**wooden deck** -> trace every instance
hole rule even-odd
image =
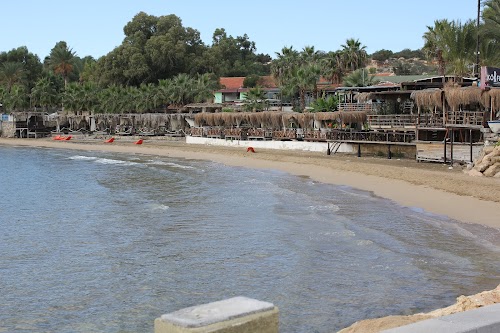
[[[467,162],[471,162],[478,157],[483,147],[482,143],[469,144],[467,143],[454,143],[452,147],[451,141],[446,143],[446,159],[445,156],[445,142],[416,142],[416,150],[417,148],[416,156],[417,162],[423,162],[421,161],[432,162],[449,163],[452,161]]]

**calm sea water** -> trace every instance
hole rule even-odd
[[[461,224],[414,209],[401,207],[390,201],[350,188],[316,183],[308,179],[273,171],[228,167],[209,162],[180,160],[163,157],[43,149],[0,147],[0,332],[153,332],[153,320],[162,314],[190,306],[242,295],[273,303],[280,307],[280,332],[333,332],[357,320],[392,314],[409,314],[450,305],[459,294],[470,294],[496,287],[500,281],[500,230]]]

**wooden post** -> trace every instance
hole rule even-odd
[[[453,166],[453,152],[454,136],[454,130],[452,127],[451,132],[451,140],[450,138],[451,142],[450,155],[451,162],[450,160],[450,165]]]
[[[327,142],[327,155],[330,155],[331,154],[330,147],[330,142]]]
[[[392,157],[391,150],[391,146],[392,145],[388,144],[388,157],[386,158],[391,159]]]
[[[470,141],[470,161],[472,164],[473,160],[473,142],[472,133],[472,129],[470,129],[470,134],[469,132],[470,138],[469,137]]]
[[[445,132],[444,143],[444,164],[448,163],[447,162],[447,141],[446,143],[447,136],[447,132]]]
[[[358,143],[358,148],[357,157],[361,157],[361,145],[362,144]]]

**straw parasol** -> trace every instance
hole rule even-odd
[[[417,91],[413,91],[409,97],[415,102],[415,104],[419,107],[430,109],[438,108],[442,108],[442,102],[441,98],[442,90],[438,88],[432,88],[430,89],[426,89]]]

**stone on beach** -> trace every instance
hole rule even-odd
[[[487,147],[489,148],[484,148],[483,152],[479,158],[478,158],[474,164],[474,168],[468,172],[468,174],[475,177],[480,176],[478,172],[487,177],[495,177],[500,171],[500,146],[497,146],[493,148]]]

